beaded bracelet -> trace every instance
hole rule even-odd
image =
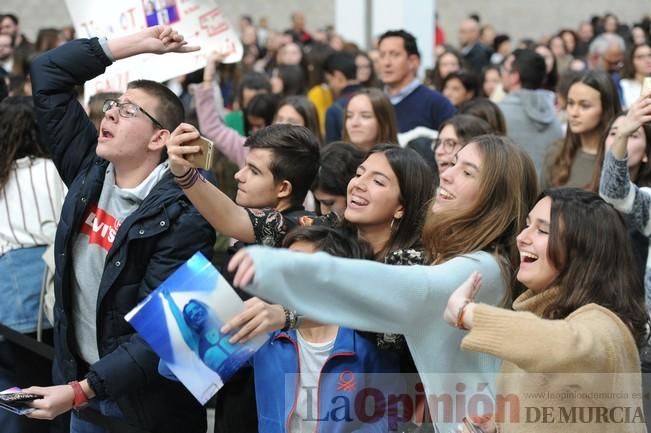
[[[293,316],[294,316],[294,312],[289,310],[288,309],[283,307],[283,309],[285,316],[285,322],[283,327],[280,331],[287,331],[291,329],[292,329],[292,324],[293,324],[295,320]]]
[[[464,326],[464,317],[467,305],[472,302],[471,300],[467,299],[464,302],[463,306],[460,307],[458,314],[456,323],[456,327],[463,330],[467,330],[469,329]]]

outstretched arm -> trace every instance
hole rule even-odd
[[[324,253],[304,254],[283,250],[260,247],[250,247],[236,253],[229,265],[229,270],[237,270],[233,283],[256,295],[293,309],[321,323],[337,324],[354,329],[378,332],[390,332],[408,335],[425,326],[446,326],[441,316],[449,295],[474,271],[480,271],[484,279],[484,290],[479,295],[484,301],[496,305],[502,295],[504,285],[498,264],[491,254],[480,252],[455,258],[435,266],[393,266],[365,260],[356,260],[332,257]]]

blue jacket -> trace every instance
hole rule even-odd
[[[97,337],[100,360],[89,367],[88,380],[100,399],[110,399],[117,402],[129,423],[151,432],[206,432],[206,412],[181,384],[164,379],[157,373],[158,357],[123,317],[198,249],[211,258],[215,232],[193,207],[169,172],[154,188],[137,210],[125,219],[108,254],[102,274],[97,303]],[[53,370],[55,383],[63,383],[80,378],[87,368],[78,356],[73,328],[71,298],[73,288],[72,247],[87,207],[98,200],[108,163],[96,155],[97,131],[76,99],[74,87],[102,73],[111,62],[95,38],[70,42],[35,59],[31,71],[36,116],[43,137],[49,148],[60,175],[69,189],[62,211],[55,241],[56,266],[55,281],[55,362]]]
[[[319,420],[316,433],[333,433],[357,431],[388,431],[386,402],[369,399],[377,404],[377,410],[385,416],[374,422],[363,423],[358,419],[355,407],[356,398],[364,388],[374,388],[380,390],[385,398],[390,394],[399,395],[403,390],[399,377],[399,357],[397,353],[380,351],[376,348],[375,341],[368,340],[357,332],[347,328],[339,328],[332,352],[322,369],[318,389],[314,391],[314,398],[318,398],[318,413],[315,417]],[[253,356],[259,433],[284,433],[290,431],[290,420],[297,403],[299,382],[296,374],[300,372],[299,352],[296,331],[284,332],[280,331],[272,334],[271,339]],[[342,418],[348,407],[351,421],[337,421]],[[366,414],[373,414],[373,409],[366,408]]]

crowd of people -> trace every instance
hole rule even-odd
[[[210,53],[206,68],[165,82],[133,80],[124,92],[93,94],[87,107],[80,104],[82,86],[118,60],[145,53],[197,52],[173,27],[159,25],[122,37],[75,39],[72,29],[42,29],[35,44],[21,32],[17,15],[0,15],[0,150],[0,268],[3,272],[0,324],[54,346],[53,366],[12,339],[0,339],[0,388],[19,387],[37,396],[25,418],[0,410],[0,424],[5,432],[207,432],[207,412],[123,317],[198,250],[214,261],[245,303],[244,309],[222,327],[233,345],[267,333],[270,340],[226,383],[209,405],[215,408],[214,432],[340,432],[353,431],[444,432],[462,428],[466,432],[645,432],[647,373],[651,368],[649,308],[651,304],[651,16],[626,25],[609,13],[538,39],[513,40],[473,14],[460,22],[457,46],[436,26],[436,41],[417,41],[407,28],[385,31],[365,51],[328,28],[310,33],[303,13],[293,12],[289,29],[279,33],[245,15],[238,24],[244,55],[239,64],[222,64],[223,52]],[[207,170],[192,163],[201,135],[213,142],[219,156]],[[357,391],[373,388],[381,393],[347,408],[338,404],[352,382]],[[422,66],[418,44],[435,43],[436,64]],[[477,389],[489,403],[471,405],[459,395]],[[438,406],[443,394],[455,401],[453,417]],[[504,413],[504,400],[514,396],[519,404]],[[548,408],[561,417],[530,417]],[[592,409],[598,416],[577,416]]]

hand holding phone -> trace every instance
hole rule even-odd
[[[186,155],[186,160],[192,163],[194,167],[208,170],[212,168],[213,153],[214,143],[201,135],[200,137],[192,141],[182,144],[185,146],[199,146],[200,150],[196,153]]]

